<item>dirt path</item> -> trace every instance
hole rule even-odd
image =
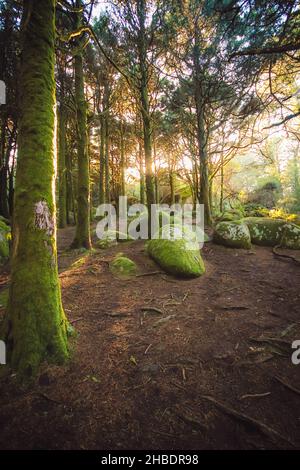
[[[124,281],[114,278],[108,269],[108,261],[120,250],[135,261],[143,273],[160,269],[145,255],[143,242],[126,243],[85,256],[64,251],[72,237],[72,228],[59,232],[59,257],[64,307],[79,336],[71,343],[74,350],[71,362],[65,367],[45,366],[41,372],[38,385],[32,391],[24,391],[16,387],[14,376],[0,381],[0,444],[0,448],[105,449],[154,449],[279,448],[300,447],[300,395],[275,380],[276,375],[296,389],[300,390],[300,367],[291,363],[291,341],[300,338],[300,269],[295,263],[276,259],[270,249],[257,247],[250,252],[228,249],[208,243],[202,251],[208,272],[201,278],[186,281],[159,274]],[[232,410],[227,412],[208,399],[208,395]],[[145,307],[155,307],[162,312],[144,311]],[[240,414],[233,416],[232,409]],[[265,341],[256,341],[263,336]],[[272,429],[280,435],[272,434]]]

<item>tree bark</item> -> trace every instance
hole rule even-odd
[[[7,189],[8,167],[8,158],[10,153],[11,147],[11,139],[8,139],[8,142],[6,142],[6,129],[7,131],[6,123],[5,119],[1,127],[1,132],[0,155],[0,215],[8,219],[10,215],[9,216],[8,195]]]
[[[171,205],[175,204],[175,175],[173,171],[170,171],[169,177],[170,187],[170,203]]]
[[[90,197],[89,165],[87,134],[87,106],[85,98],[84,87],[83,60],[82,50],[79,50],[75,56],[75,96],[77,116],[77,150],[78,166],[77,189],[77,215],[76,234],[71,246],[73,248],[84,248],[91,249],[90,226],[90,209],[89,211]],[[82,24],[82,13],[78,13],[77,28],[79,29]],[[82,4],[81,0],[77,0],[76,7],[80,8]]]
[[[121,179],[120,186],[120,194],[121,196],[125,196],[125,156],[124,137],[124,125],[123,120],[121,120],[120,129],[120,170],[121,176],[120,174]]]
[[[208,226],[212,224],[211,210],[209,196],[208,157],[207,149],[208,139],[208,135],[205,124],[204,110],[205,106],[202,95],[201,88],[202,78],[200,60],[200,50],[199,27],[196,19],[195,24],[195,41],[193,55],[194,77],[194,92],[196,109],[197,123],[197,138],[199,155],[200,171],[199,203],[204,205],[204,214],[205,222]]]
[[[223,158],[223,154],[221,157],[221,174],[220,191],[220,204],[219,208],[221,213],[223,212],[224,200],[224,171]]]
[[[149,229],[149,235],[150,237],[151,219],[151,205],[155,203],[154,178],[152,164],[152,153],[151,130],[150,110],[149,106],[148,85],[147,54],[146,29],[146,9],[145,0],[138,0],[137,5],[137,10],[139,23],[138,44],[139,57],[140,75],[140,102],[143,125],[144,141],[145,167],[145,173],[146,189],[148,213]]]
[[[59,153],[58,157],[59,163],[59,228],[64,228],[67,223],[67,190],[66,167],[66,114],[63,102],[60,107],[59,116]]]
[[[141,204],[145,204],[145,183],[144,166],[143,151],[142,146],[140,140],[139,143],[139,161],[140,181],[140,202]]]
[[[106,134],[105,129],[105,120],[103,115],[100,115],[100,153],[99,160],[100,158],[99,165],[99,203],[100,205],[104,203],[105,201],[105,138]]]
[[[4,324],[4,336],[7,346],[8,361],[17,372],[20,378],[29,378],[37,373],[39,364],[44,360],[62,363],[68,358],[67,333],[67,323],[62,306],[57,267],[55,209],[55,155],[54,151],[55,135],[55,112],[54,50],[55,30],[55,0],[28,1],[24,0],[22,69],[20,81],[21,93],[21,113],[18,146],[18,160],[16,177],[13,225],[13,243],[11,269],[11,281],[8,306]]]

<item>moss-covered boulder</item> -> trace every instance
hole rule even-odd
[[[266,246],[272,246],[279,245],[281,241],[283,235],[284,227],[286,224],[284,220],[278,219],[266,218],[254,217],[244,218],[244,223],[248,226],[250,233],[252,243],[259,245]]]
[[[245,224],[240,221],[222,221],[215,226],[213,238],[213,242],[229,247],[234,248],[238,248],[251,249],[251,239],[249,230],[246,224]]]
[[[291,249],[298,250],[300,249],[300,228],[298,225],[291,223],[287,223],[284,225],[282,238],[280,244],[283,247]]]
[[[160,238],[154,238],[147,243],[147,252],[166,272],[181,277],[197,277],[201,275],[205,272],[205,267],[200,253],[199,246],[195,234],[185,227],[173,225],[169,225],[161,228],[158,234]]]
[[[116,256],[111,262],[109,266],[112,273],[113,274],[117,277],[123,279],[127,279],[137,274],[137,267],[134,261],[133,261],[127,257],[126,257],[121,253],[120,253],[116,255]]]
[[[4,263],[8,259],[9,255],[9,241],[11,237],[10,228],[2,219],[0,222],[0,264]]]
[[[117,245],[117,240],[115,239],[103,238],[105,239],[99,239],[95,242],[94,246],[97,248],[103,249],[107,249],[113,246]]]

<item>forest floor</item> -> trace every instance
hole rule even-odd
[[[250,251],[228,249],[208,242],[202,251],[207,270],[204,276],[191,280],[178,280],[160,273],[123,280],[113,277],[107,264],[120,250],[137,263],[141,274],[160,270],[145,253],[143,242],[123,243],[106,250],[98,250],[86,255],[67,251],[73,236],[73,227],[59,231],[59,265],[64,308],[78,335],[72,341],[72,360],[64,367],[44,365],[36,385],[28,390],[17,387],[15,375],[0,380],[0,449],[207,449],[300,448],[300,367],[292,364],[292,341],[300,339],[300,268],[295,262],[275,257],[271,248],[255,247]],[[0,288],[4,288],[8,280],[4,271],[0,277]]]

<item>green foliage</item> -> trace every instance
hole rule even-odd
[[[259,204],[255,203],[246,203],[244,206],[244,216],[247,217],[263,217],[267,214],[264,212],[269,210],[265,208],[265,207]]]
[[[288,222],[295,222],[295,223],[299,222],[299,216],[296,214],[288,213],[285,209],[281,208],[276,208],[269,211],[268,215],[272,218],[282,219]]]
[[[241,210],[237,209],[231,209],[226,211],[222,214],[217,219],[221,221],[236,221],[240,220],[243,216],[243,212]]]

